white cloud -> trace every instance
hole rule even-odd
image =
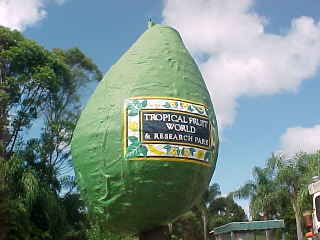
[[[320,150],[320,125],[315,125],[314,127],[310,128],[297,127],[289,128],[286,131],[281,137],[280,142],[281,140],[281,145],[280,149],[286,154],[290,156],[296,153],[301,152],[313,153]]]
[[[25,30],[29,26],[31,26],[43,19],[48,14],[45,10],[45,5],[50,1],[42,0],[0,0],[0,25],[8,27],[12,29],[16,29],[21,31]],[[58,4],[62,4],[65,0],[50,0]]]
[[[163,12],[164,23],[175,27],[180,33],[187,47],[193,55],[200,59],[205,56],[205,61],[198,60],[200,68],[213,98],[218,120],[222,128],[233,124],[235,118],[237,105],[237,98],[241,96],[254,96],[279,93],[285,91],[297,91],[302,81],[311,77],[315,74],[320,62],[320,24],[309,17],[302,17],[292,20],[291,27],[285,35],[270,34],[265,32],[266,19],[253,12],[252,8],[254,0],[166,0]]]

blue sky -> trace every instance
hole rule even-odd
[[[17,0],[9,0],[10,4],[0,4],[0,24],[22,30],[26,36],[37,41],[48,48],[66,48],[77,46],[95,61],[102,71],[106,72],[110,67],[146,29],[146,22],[149,17],[159,23],[164,22],[176,27],[185,41],[186,45],[197,60],[212,94],[220,123],[221,148],[213,181],[219,183],[224,194],[236,189],[251,177],[251,169],[255,166],[262,166],[271,153],[281,150],[289,154],[301,150],[312,152],[320,145],[320,120],[319,99],[320,81],[319,77],[320,61],[320,11],[320,0],[241,0],[237,1],[225,0],[189,0],[151,1],[147,0],[131,1],[118,0],[100,1],[69,0],[65,1],[53,1],[29,0],[29,7],[22,6]],[[84,96],[88,96],[91,92],[83,92]],[[5,18],[6,14],[16,18]],[[227,93],[226,89],[232,89],[231,93]],[[198,56],[207,56],[204,60]]]

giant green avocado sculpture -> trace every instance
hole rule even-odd
[[[199,199],[208,186],[215,167],[218,149],[217,125],[213,108],[205,83],[197,66],[185,47],[177,31],[167,26],[149,23],[149,28],[118,61],[108,72],[98,86],[82,113],[75,130],[72,142],[72,154],[82,197],[88,205],[90,211],[104,218],[107,228],[115,232],[133,233],[142,232],[172,221],[177,217],[190,209]]]

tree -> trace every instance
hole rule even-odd
[[[220,187],[218,183],[213,183],[203,194],[200,201],[189,211],[181,216],[174,222],[172,227],[173,231],[171,235],[171,239],[197,240],[201,240],[205,239],[209,229],[234,221],[247,221],[246,215],[243,209],[235,203],[232,197],[219,197],[221,194]]]
[[[303,153],[299,153],[291,158],[289,158],[283,155],[272,155],[267,161],[267,167],[263,168],[254,167],[253,172],[254,180],[248,182],[242,187],[231,195],[238,198],[250,199],[250,211],[253,218],[257,218],[261,215],[264,220],[276,218],[280,217],[286,220],[286,232],[292,239],[292,217],[294,216],[296,228],[295,229],[298,240],[303,240],[302,212],[312,208],[312,204],[311,197],[308,193],[308,184],[310,183],[312,176],[319,175],[320,173],[320,153],[309,154]]]
[[[8,212],[9,207],[14,203],[19,203],[7,198],[16,196],[17,190],[22,188],[24,181],[30,190],[36,190],[36,180],[33,173],[25,169],[20,175],[23,179],[15,184],[7,188],[10,177],[19,176],[15,170],[15,167],[20,166],[18,158],[14,153],[23,143],[21,132],[32,125],[32,121],[36,119],[49,93],[53,93],[57,91],[61,82],[71,78],[66,65],[51,53],[43,48],[33,41],[25,38],[18,31],[11,31],[5,27],[0,27],[0,127],[0,159],[2,167],[8,166],[7,170],[13,170],[12,174],[7,172],[2,171],[0,178],[2,187],[1,193],[3,204],[3,208],[0,212]],[[26,208],[22,206],[25,201],[21,201],[16,209],[21,209],[26,212]],[[27,191],[29,196],[26,196],[27,200],[31,195],[31,193],[35,194],[35,191]],[[7,226],[0,226],[1,229],[7,229]],[[16,185],[17,189],[11,188]]]
[[[73,48],[68,50],[56,49],[48,51],[33,41],[23,37],[19,32],[0,27],[0,185],[0,229],[8,229],[11,238],[20,239],[62,239],[68,237],[85,235],[85,231],[80,230],[82,224],[86,224],[83,201],[79,200],[79,195],[75,190],[75,179],[67,175],[65,169],[70,169],[70,151],[69,146],[73,131],[80,112],[79,91],[90,81],[100,80],[102,76],[96,65],[77,48]],[[41,122],[43,126],[39,137],[29,140],[24,133],[36,121]],[[10,219],[5,218],[9,212]]]
[[[205,236],[204,237],[203,224],[201,214],[197,209],[198,208],[193,208],[193,209],[187,212],[178,218],[173,224],[172,228],[172,232],[170,236],[170,239],[175,240],[181,239],[186,240],[203,240]]]
[[[232,196],[238,199],[250,199],[250,214],[254,220],[262,216],[263,220],[271,219],[276,212],[275,205],[277,197],[276,190],[277,186],[274,180],[273,172],[270,168],[265,168],[253,167],[253,176],[254,180],[249,181],[235,192],[231,193]]]
[[[276,178],[276,182],[279,187],[279,191],[290,203],[294,212],[296,223],[296,228],[298,240],[302,240],[303,238],[302,214],[303,210],[308,209],[312,209],[312,203],[311,198],[308,193],[308,185],[312,177],[312,176],[319,175],[320,171],[320,153],[311,154],[303,153],[297,153],[294,157],[290,158],[286,158],[285,156],[277,155],[273,155],[268,161],[268,165],[275,173]]]
[[[41,137],[41,144],[45,150],[45,154],[44,158],[48,159],[48,164],[52,166],[61,174],[65,173],[69,165],[65,163],[70,161],[70,155],[69,146],[77,120],[80,114],[81,106],[79,92],[84,89],[87,83],[93,80],[101,80],[102,76],[96,65],[77,48],[72,48],[68,50],[53,49],[53,53],[60,58],[66,63],[70,71],[71,79],[63,83],[59,90],[50,95],[50,96],[44,104],[46,106],[43,112],[44,123],[45,127]]]
[[[232,193],[233,197],[240,199],[250,199],[250,203],[249,207],[251,216],[255,219],[262,217],[263,221],[264,220],[272,219],[276,212],[276,205],[275,207],[277,196],[277,186],[274,180],[273,171],[269,168],[265,168],[253,167],[253,173],[254,181],[248,181],[246,184],[236,191]],[[270,231],[266,231],[266,238],[270,239],[269,232]]]
[[[208,209],[208,215],[209,221],[208,225],[210,229],[229,223],[234,222],[238,222],[247,221],[248,219],[243,209],[233,200],[232,196],[228,196],[230,197],[220,197],[215,199],[212,203]]]
[[[203,194],[199,200],[190,210],[178,218],[172,225],[172,230],[171,239],[197,239],[202,240],[207,238],[208,228],[208,208],[214,200],[221,194],[220,187],[218,183],[214,183],[208,187],[208,188]]]
[[[285,239],[297,239],[296,223],[295,216],[294,212],[291,205],[289,204],[290,202],[286,193],[284,194],[280,192],[280,194],[278,194],[277,203],[277,216],[275,216],[279,219],[283,219],[285,224],[284,230],[285,236],[286,234]]]
[[[209,186],[207,190],[206,190],[202,196],[202,202],[207,206],[205,207],[209,207],[215,199],[221,195],[220,185],[217,183],[213,183],[213,184]]]
[[[107,230],[105,226],[106,226],[106,220],[100,216],[94,216],[90,215],[86,217],[89,219],[89,224],[87,228],[86,226],[85,233],[85,239],[88,240],[138,240],[138,236],[126,235],[121,235],[113,233]]]
[[[0,64],[1,98],[0,102],[1,110],[0,139],[3,147],[2,158],[9,159],[13,154],[22,132],[25,128],[31,127],[32,121],[36,119],[40,111],[44,108],[44,104],[50,95],[56,93],[62,85],[70,81],[72,76],[70,71],[65,63],[53,53],[45,49],[33,41],[25,38],[18,31],[10,31],[8,28],[0,27],[0,50]]]
[[[204,193],[201,198],[199,203],[196,206],[198,207],[194,210],[196,210],[200,211],[203,225],[204,240],[207,240],[208,236],[207,235],[209,231],[208,230],[208,208],[221,193],[220,187],[218,183],[213,183],[213,184],[209,186],[209,187]]]

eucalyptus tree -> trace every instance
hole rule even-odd
[[[68,231],[73,223],[68,221],[67,217],[76,216],[83,204],[76,193],[71,190],[75,187],[74,178],[63,175],[63,170],[70,159],[69,146],[75,124],[79,115],[81,106],[80,93],[88,82],[100,80],[102,76],[97,66],[77,48],[66,50],[59,49],[47,50],[35,42],[26,38],[18,32],[0,26],[0,198],[0,229],[6,229],[17,239],[61,239],[64,231]],[[40,136],[32,139],[25,132],[35,124],[38,126]],[[61,195],[67,186],[71,188],[67,194]]]
[[[15,148],[20,141],[22,136],[22,131],[32,126],[33,120],[37,119],[39,114],[50,94],[58,92],[60,87],[66,83],[72,81],[72,75],[67,65],[53,53],[45,49],[32,40],[24,38],[19,32],[0,27],[0,79],[1,83],[0,90],[0,120],[0,139],[2,147],[2,157],[6,159],[10,158],[14,152]]]
[[[22,136],[21,135],[24,130],[31,127],[34,120],[43,115],[47,125],[50,126],[51,122],[63,117],[74,122],[79,113],[79,89],[85,85],[89,80],[100,80],[102,76],[96,65],[77,48],[66,50],[59,49],[47,50],[32,40],[25,38],[19,32],[10,30],[4,27],[0,27],[0,120],[0,142],[2,146],[1,156],[8,159],[13,153]]]
[[[36,120],[49,94],[56,92],[63,81],[67,81],[72,77],[66,64],[61,61],[48,51],[33,41],[25,38],[18,31],[12,31],[4,27],[0,27],[0,157],[2,170],[0,176],[1,183],[2,209],[0,212],[4,214],[13,209],[21,209],[21,213],[26,211],[23,202],[25,201],[20,201],[24,191],[20,192],[23,186],[28,187],[25,197],[30,204],[30,195],[34,200],[37,187],[37,182],[32,171],[28,171],[27,166],[23,171],[19,166],[25,166],[19,163],[20,159],[14,154],[24,143],[22,132],[26,129],[31,127],[34,120]],[[0,226],[1,229],[8,229],[9,222],[12,223],[10,218],[6,222],[2,221],[7,226]],[[14,208],[8,205],[19,202],[19,207]],[[17,202],[11,200],[15,198]],[[11,173],[7,173],[10,169]]]
[[[97,66],[93,63],[91,59],[86,56],[77,48],[72,48],[67,50],[57,49],[53,49],[53,53],[67,65],[70,72],[71,77],[68,81],[64,81],[59,90],[49,95],[47,100],[44,103],[45,106],[42,112],[43,113],[44,127],[40,138],[42,147],[44,149],[42,157],[48,160],[47,164],[53,167],[58,174],[66,174],[70,168],[70,143],[77,120],[82,106],[80,96],[89,82],[100,81],[102,77],[102,75]]]

